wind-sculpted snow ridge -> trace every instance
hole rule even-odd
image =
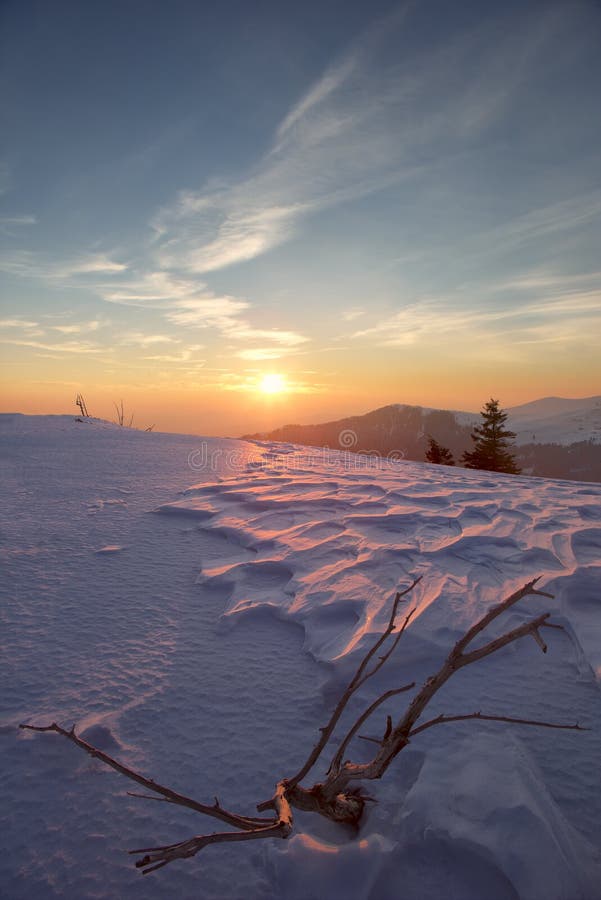
[[[532,575],[542,575],[557,598],[556,606],[573,632],[597,677],[601,677],[601,606],[597,606],[601,555],[601,487],[592,484],[552,481],[388,461],[328,451],[327,456],[291,445],[261,444],[263,466],[254,460],[235,476],[190,487],[181,500],[161,506],[160,512],[198,518],[200,582],[227,595],[226,617],[268,605],[280,615],[286,613],[305,628],[307,649],[319,660],[336,660],[351,652],[365,635],[380,629],[391,594],[402,580],[423,573],[417,612],[410,629],[413,634],[443,647],[470,624],[483,608]]]
[[[120,898],[199,900],[400,900],[601,900],[601,538],[601,486],[451,469],[271,443],[249,443],[83,426],[68,417],[0,417],[3,471],[0,530],[3,653],[0,657],[3,709],[0,720],[3,852],[0,856],[0,895],[15,900],[114,900]],[[564,630],[548,629],[546,655],[527,637],[455,675],[438,695],[430,714],[495,714],[587,726],[579,733],[482,721],[447,724],[416,735],[371,792],[376,799],[356,838],[316,816],[299,815],[290,840],[207,849],[199,857],[142,879],[123,850],[179,840],[206,826],[189,812],[127,796],[131,784],[58,737],[18,731],[18,722],[62,724],[131,767],[203,802],[219,801],[253,815],[256,802],[272,794],[275,780],[299,770],[369,640],[384,629],[392,593],[423,575],[411,597],[419,607],[387,665],[355,695],[339,733],[382,692],[434,674],[454,641],[486,609],[538,574],[555,600],[532,596],[511,608],[502,625],[510,629],[547,610]],[[407,703],[402,694],[365,725],[367,735],[382,736],[387,714],[398,716]],[[372,745],[356,739],[348,749],[354,761],[367,759]]]

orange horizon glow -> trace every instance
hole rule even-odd
[[[106,384],[87,378],[80,381],[46,382],[0,382],[0,411],[42,415],[57,414],[79,415],[74,401],[78,391],[82,393],[93,416],[111,421],[115,418],[114,402],[123,399],[126,415],[134,414],[134,427],[143,428],[153,425],[155,431],[229,437],[269,430],[288,424],[316,424],[364,414],[380,407],[396,403],[433,408],[459,410],[477,413],[491,396],[498,397],[504,409],[549,396],[584,398],[601,393],[595,384],[575,377],[554,379],[539,377],[525,384],[523,378],[505,379],[495,377],[494,372],[483,372],[480,377],[463,376],[452,383],[437,382],[436,378],[383,377],[376,371],[358,380],[332,377],[329,383],[307,383],[313,390],[294,390],[301,376],[287,379],[286,390],[271,392],[259,389],[260,380],[271,372],[253,378],[244,390],[232,390],[224,386],[205,386],[179,381],[147,386],[124,381]]]

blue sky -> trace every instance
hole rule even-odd
[[[62,411],[82,389],[100,411],[123,395],[164,427],[194,431],[209,417],[212,434],[359,412],[391,401],[476,409],[492,393],[508,405],[552,393],[573,396],[599,393],[601,165],[600,149],[601,7],[598,3],[368,3],[30,2],[4,2],[0,16],[1,128],[0,179],[2,384],[9,408]],[[279,398],[262,397],[256,385],[269,372],[282,373],[288,388]]]

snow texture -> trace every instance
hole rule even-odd
[[[601,486],[461,470],[278,444],[147,433],[64,417],[29,417],[0,416],[3,487],[0,517],[0,560],[2,565],[3,705],[0,729],[3,792],[0,896],[13,900],[115,898],[345,900],[601,900]],[[290,840],[209,847],[192,861],[177,863],[145,878],[134,869],[126,849],[163,844],[215,829],[215,823],[186,810],[127,796],[132,784],[57,736],[18,731],[18,722],[73,724],[91,742],[158,781],[197,798],[252,814],[255,803],[270,796],[276,780],[298,769],[365,647],[384,626],[392,594],[418,574],[424,577],[409,601],[419,608],[394,656],[356,698],[345,722],[388,687],[424,679],[435,671],[454,641],[485,609],[537,574],[556,599],[528,598],[498,624],[508,629],[547,609],[565,630],[547,632],[548,654],[527,638],[455,675],[427,714],[481,712],[586,724],[583,733],[469,721],[430,729],[414,739],[372,791],[376,800],[357,838],[317,817],[298,813]],[[382,733],[385,716],[404,710],[408,695],[401,695],[364,727],[370,735]],[[357,739],[349,750],[356,761],[367,759],[372,745]]]

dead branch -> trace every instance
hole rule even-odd
[[[89,413],[83,395],[80,393],[78,393],[76,399],[76,404],[79,408],[82,416],[85,418],[89,417]]]
[[[413,738],[435,725],[471,720],[479,720],[557,729],[580,731],[587,730],[578,724],[558,723],[476,712],[458,715],[442,714],[419,724],[421,717],[431,701],[453,674],[466,666],[482,660],[523,637],[531,636],[544,653],[548,649],[540,634],[541,628],[562,628],[548,621],[549,613],[540,615],[478,647],[469,649],[472,642],[492,622],[527,595],[553,596],[535,587],[539,579],[532,580],[501,602],[492,607],[458,640],[437,672],[426,680],[414,696],[404,713],[395,724],[389,714],[382,738],[363,738],[377,745],[372,761],[360,765],[344,758],[350,744],[360,728],[385,701],[414,687],[414,683],[386,691],[373,701],[358,717],[345,735],[332,759],[324,781],[305,788],[300,783],[314,767],[355,692],[385,664],[397,646],[415,611],[409,611],[386,651],[374,662],[377,653],[394,631],[400,602],[420,582],[419,577],[407,588],[396,593],[387,627],[363,658],[306,761],[294,777],[278,781],[273,797],[257,806],[259,812],[273,810],[273,816],[264,818],[240,815],[223,809],[216,797],[213,805],[203,804],[143,776],[77,736],[74,727],[68,731],[55,723],[45,726],[22,724],[21,728],[39,732],[54,732],[68,739],[86,752],[158,796],[131,793],[132,796],[180,805],[220,820],[237,830],[196,836],[174,844],[136,850],[130,853],[145,855],[135,864],[146,874],[161,868],[174,860],[192,857],[208,844],[244,841],[276,837],[287,838],[293,828],[292,808],[318,813],[336,822],[359,827],[366,802],[371,799],[362,788],[365,781],[381,778],[393,760]]]
[[[144,857],[135,863],[137,868],[141,868],[144,874],[148,874],[161,868],[174,860],[192,857],[206,846],[213,843],[236,842],[268,838],[287,838],[293,829],[293,818],[291,808],[286,796],[286,781],[278,784],[273,800],[276,813],[276,818],[268,825],[238,832],[224,832],[207,835],[199,835],[182,842],[160,847],[131,850],[130,854],[145,853]]]
[[[53,722],[50,726],[39,726],[24,724],[19,724],[21,729],[39,732],[55,732],[67,738],[91,756],[100,760],[122,774],[152,791],[163,796],[167,802],[186,807],[203,814],[217,818],[231,825],[247,830],[272,824],[272,820],[253,817],[246,817],[231,813],[221,807],[216,799],[215,804],[211,806],[201,803],[147,778],[121,763],[76,735],[74,726],[68,731]]]
[[[117,420],[116,424],[123,427],[124,423],[124,411],[123,400],[122,399],[118,405],[115,401],[114,404],[117,415]]]

